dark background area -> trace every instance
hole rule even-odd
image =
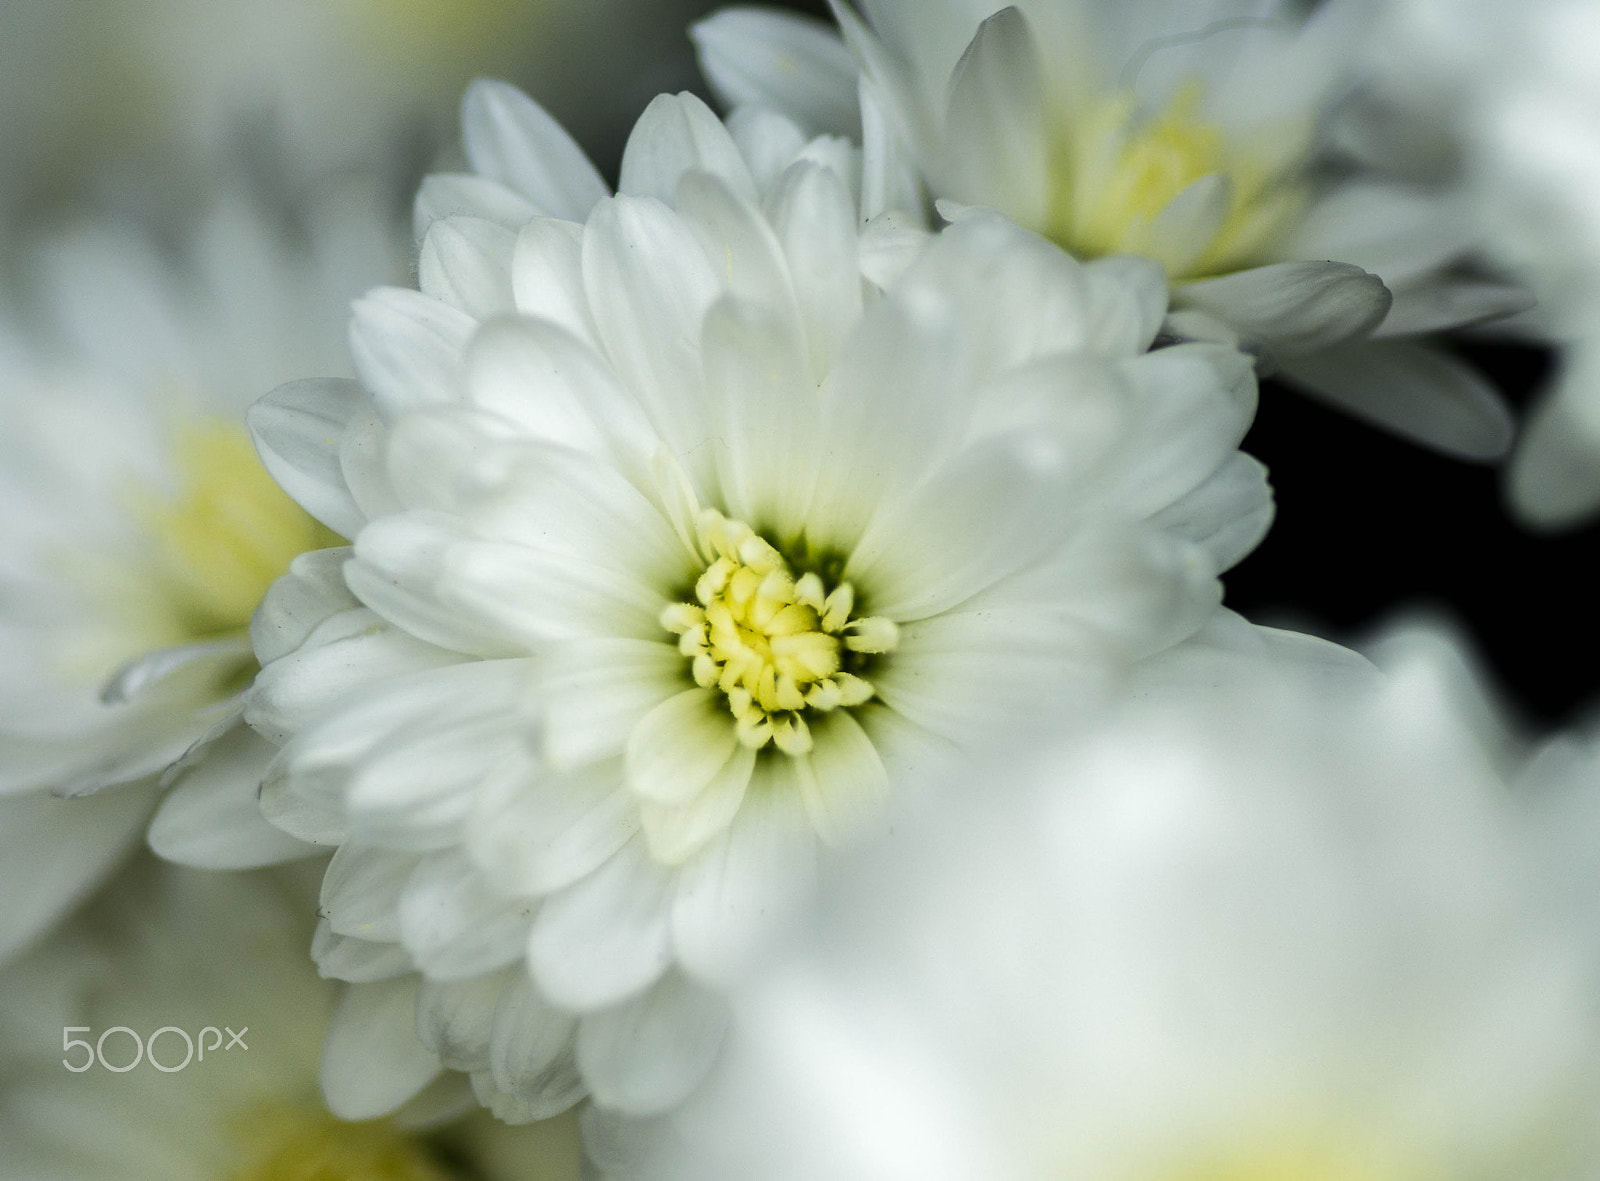
[[[1550,537],[1531,534],[1512,521],[1504,508],[1498,469],[1455,461],[1399,440],[1269,381],[1263,384],[1260,412],[1243,448],[1268,465],[1277,500],[1277,520],[1263,545],[1227,576],[1227,603],[1256,621],[1288,623],[1337,640],[1357,640],[1399,610],[1423,608],[1453,620],[1477,648],[1499,688],[1530,722],[1540,727],[1577,720],[1600,701],[1600,524]],[[1528,348],[1476,346],[1460,350],[1499,385],[1521,414],[1552,369],[1550,354]]]

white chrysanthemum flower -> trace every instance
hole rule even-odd
[[[322,1105],[317,1082],[321,1038],[335,1004],[335,991],[304,957],[313,901],[304,875],[244,874],[214,875],[141,861],[69,925],[0,975],[6,1003],[0,1018],[0,1173],[13,1181],[499,1181],[577,1181],[581,1154],[573,1119],[513,1130],[477,1114],[460,1122],[462,1089],[443,1085],[403,1121],[343,1122]]]
[[[1509,469],[1508,490],[1512,506],[1528,524],[1559,528],[1592,516],[1600,506],[1600,247],[1600,209],[1592,196],[1600,179],[1600,132],[1593,114],[1600,103],[1600,11],[1586,0],[1542,0],[1513,8],[1480,0],[1409,0],[1392,5],[1383,37],[1373,46],[1384,95],[1393,110],[1447,145],[1448,159],[1475,197],[1484,244],[1498,264],[1530,286],[1540,300],[1537,308],[1504,327],[1562,348],[1561,368],[1542,404],[1532,414]]]
[[[668,1120],[630,1127],[596,1111],[587,1116],[591,1150],[609,1176],[706,1181],[962,1181],[1072,1177],[1084,1181],[1408,1181],[1468,1177],[1579,1181],[1600,1166],[1600,980],[1592,907],[1569,909],[1564,889],[1593,886],[1592,854],[1551,838],[1552,791],[1510,788],[1493,750],[1452,707],[1452,679],[1412,651],[1381,680],[1234,660],[1213,664],[1210,693],[1154,693],[1071,751],[1013,748],[974,770],[835,889],[809,937],[741,1001],[727,1056],[699,1096]],[[1600,797],[1590,773],[1586,837],[1592,850]],[[964,788],[976,776],[987,788],[981,801]]]
[[[239,695],[256,670],[246,628],[262,594],[298,553],[332,544],[334,537],[281,492],[256,460],[243,420],[245,406],[297,369],[343,365],[340,333],[330,330],[354,294],[397,269],[385,222],[374,205],[350,192],[317,208],[300,244],[239,200],[222,199],[193,238],[188,259],[168,259],[151,241],[124,227],[93,225],[58,240],[42,257],[35,330],[4,341],[0,448],[0,847],[0,877],[8,904],[0,921],[0,955],[36,933],[81,893],[142,825],[159,790],[155,779],[193,748],[208,754],[170,773],[179,783],[155,821],[154,844],[163,855],[202,864],[260,864],[297,851],[295,844],[260,819],[253,797],[271,748],[238,723]],[[110,787],[129,790],[83,803],[56,801]]]
[[[834,6],[852,55],[834,34],[802,18],[756,9],[729,9],[696,27],[703,68],[724,99],[777,106],[821,130],[852,131],[837,96],[855,90],[858,63],[869,102],[863,135],[892,137],[907,145],[921,179],[949,217],[966,205],[993,207],[1084,258],[1133,253],[1160,262],[1174,282],[1172,331],[1192,336],[1234,335],[1278,367],[1291,383],[1402,435],[1465,458],[1488,459],[1502,455],[1512,438],[1509,413],[1483,377],[1417,336],[1521,310],[1528,302],[1519,288],[1462,279],[1450,269],[1474,248],[1473,222],[1457,194],[1398,183],[1374,172],[1346,169],[1338,181],[1315,169],[1332,114],[1352,81],[1369,15],[1369,0],[1330,0],[1305,17],[1291,0],[1223,0],[1178,5],[1148,1],[1027,0],[1009,8],[990,0],[861,0],[871,28],[843,3]],[[904,206],[922,203],[909,185],[898,192]]]
[[[615,197],[545,113],[509,87],[483,83],[468,94],[464,137],[478,175],[436,179],[423,189],[421,211],[477,210],[432,221],[421,248],[421,291],[378,290],[357,305],[350,336],[362,386],[306,381],[277,392],[251,412],[259,446],[288,491],[355,547],[301,557],[265,600],[254,630],[262,664],[246,717],[284,747],[261,800],[267,815],[296,836],[339,848],[324,884],[318,954],[324,972],[393,988],[388,1034],[371,1018],[360,1033],[413,1048],[416,1086],[442,1065],[470,1071],[483,1099],[510,1120],[561,1109],[584,1095],[636,1112],[668,1108],[694,1084],[719,1042],[717,985],[808,882],[821,845],[850,835],[914,767],[1017,715],[1070,716],[1073,702],[1138,657],[1182,639],[1214,609],[1217,574],[1254,545],[1271,512],[1259,466],[1235,450],[1255,404],[1248,360],[1209,344],[1146,353],[1166,305],[1157,269],[1123,259],[1085,266],[994,215],[964,221],[907,263],[887,295],[861,277],[855,151],[754,111],[725,127],[694,97],[658,97],[633,132]],[[335,1110],[378,1111],[369,1056],[335,1025],[327,1079]]]

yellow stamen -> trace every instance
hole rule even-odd
[[[875,693],[869,680],[843,669],[847,653],[882,654],[892,651],[899,640],[894,622],[878,617],[854,618],[855,592],[848,582],[827,591],[820,576],[812,571],[795,578],[783,556],[748,525],[707,509],[696,522],[700,541],[709,563],[694,586],[698,604],[674,603],[661,612],[661,626],[679,637],[678,648],[688,657],[696,684],[725,693],[740,743],[757,750],[769,744],[796,758],[812,750],[813,740],[805,710],[825,712],[865,704]]]

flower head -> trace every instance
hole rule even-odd
[[[323,887],[322,969],[357,980],[422,973],[421,1038],[448,1065],[471,1072],[482,1099],[511,1120],[558,1110],[584,1095],[632,1111],[664,1110],[685,1095],[715,1052],[722,1015],[715,991],[807,886],[821,848],[869,826],[912,769],[1019,717],[1064,714],[1135,660],[1183,638],[1215,608],[1216,574],[1253,546],[1271,512],[1260,468],[1235,450],[1255,399],[1248,361],[1214,345],[1147,352],[1166,298],[1156,269],[1117,261],[1084,266],[997,216],[973,218],[925,245],[913,239],[887,289],[864,278],[856,183],[876,166],[845,144],[756,111],[723,125],[692,96],[657,98],[633,132],[615,197],[544,112],[510,88],[481,83],[466,99],[465,137],[476,175],[434,178],[422,189],[421,291],[377,291],[357,305],[351,343],[365,389],[331,382],[287,386],[252,411],[259,444],[295,494],[355,544],[301,558],[267,597],[254,631],[262,664],[246,717],[283,747],[261,803],[287,831],[338,849]],[[335,1109],[368,1084],[357,1040],[336,1030]]]
[[[1323,167],[1339,102],[1355,84],[1373,15],[1368,0],[1334,0],[1305,15],[1289,1],[1188,7],[1144,0],[1102,5],[1075,0],[1027,0],[1011,6],[955,0],[864,0],[858,7],[834,6],[845,44],[813,22],[764,10],[731,8],[696,27],[703,69],[729,103],[773,105],[830,130],[851,130],[824,96],[860,83],[870,116],[858,124],[862,136],[896,143],[913,177],[896,191],[898,207],[914,213],[923,203],[917,180],[948,218],[974,205],[998,210],[1084,259],[1130,254],[1159,262],[1174,284],[1170,330],[1182,337],[1237,340],[1291,380],[1403,435],[1468,458],[1493,459],[1510,445],[1510,416],[1486,381],[1440,351],[1404,338],[1524,310],[1525,292],[1454,272],[1477,246],[1477,231],[1461,193],[1411,184],[1369,168]]]
[[[357,290],[389,271],[388,222],[354,191],[331,194],[306,212],[315,252],[298,249],[252,203],[220,197],[176,262],[127,227],[87,224],[49,243],[38,259],[39,312],[49,328],[24,339],[20,326],[4,328],[4,427],[0,435],[0,531],[7,557],[0,571],[0,839],[16,852],[0,861],[11,899],[0,935],[0,955],[34,935],[88,888],[144,826],[161,791],[160,776],[182,780],[163,803],[151,837],[163,855],[204,864],[260,864],[306,851],[260,820],[252,797],[271,749],[237,724],[240,694],[257,668],[247,639],[251,616],[265,591],[299,553],[333,544],[337,538],[277,487],[255,456],[242,418],[245,405],[300,366],[339,364],[341,341],[323,324]],[[73,804],[51,797],[93,793],[124,787],[117,797]]]
[[[1600,1078],[1591,858],[1573,852],[1595,836],[1592,758],[1549,750],[1530,766],[1468,708],[1438,639],[1390,641],[1382,672],[1292,637],[1255,636],[1235,621],[1255,655],[1224,634],[1194,645],[1084,741],[1006,744],[931,793],[921,814],[838,876],[813,924],[740,999],[727,1055],[701,1093],[667,1120],[631,1124],[599,1110],[585,1116],[601,1172],[617,1178],[1115,1178],[1119,1181],[1400,1181],[1461,1176],[1573,1178],[1592,1174],[1600,1149],[1592,1114]]]

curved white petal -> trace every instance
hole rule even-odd
[[[578,1025],[577,1062],[596,1103],[640,1117],[669,1111],[687,1097],[715,1062],[728,1021],[727,1002],[673,971],[640,996],[608,1010],[585,1015]]]
[[[330,1110],[344,1120],[366,1120],[391,1113],[415,1096],[437,1076],[441,1068],[437,1056],[423,1046],[417,1036],[415,1015],[419,978],[410,976],[390,981],[350,986],[336,1009],[325,1041],[320,1075],[322,1090]]]
[[[511,898],[492,892],[475,866],[458,848],[426,856],[407,879],[398,906],[399,937],[424,976],[432,980],[462,980],[482,975],[518,961],[523,955],[534,909],[532,900]]]
[[[462,121],[464,148],[475,173],[501,183],[526,198],[540,214],[581,222],[608,190],[602,178],[575,141],[542,107],[516,88],[505,83],[480,79],[469,86],[463,101]]]
[[[416,291],[396,288],[378,288],[354,302],[350,327],[350,349],[356,369],[381,414],[389,419],[409,408],[463,400],[461,357],[477,323],[461,310]]]
[[[659,95],[653,99],[634,126],[624,150],[618,192],[636,197],[652,197],[670,204],[676,200],[680,180],[691,171],[708,172],[724,180],[737,195],[753,203],[758,197],[752,176],[725,126],[700,98],[686,92],[676,95]]]
[[[348,422],[365,400],[365,394],[356,382],[328,379],[296,381],[268,393],[249,408],[245,418],[264,466],[283,489],[312,516],[342,537],[355,537],[365,520],[346,483],[340,462],[340,446]]]
[[[479,320],[514,309],[511,264],[517,233],[495,222],[474,217],[456,216],[435,219],[428,227],[418,256],[418,283],[421,293],[454,307]]]
[[[1267,345],[1275,356],[1283,358],[1301,355],[1371,333],[1389,313],[1393,297],[1378,277],[1352,265],[1335,262],[1293,262],[1269,265],[1179,287],[1175,293],[1185,304],[1203,309]]]
[[[858,138],[860,129],[859,112],[854,101],[857,66],[835,30],[814,19],[775,10],[731,6],[692,26],[690,32],[697,49],[700,66],[719,99],[730,109],[748,105],[769,107],[802,122],[811,133],[829,133]]]

